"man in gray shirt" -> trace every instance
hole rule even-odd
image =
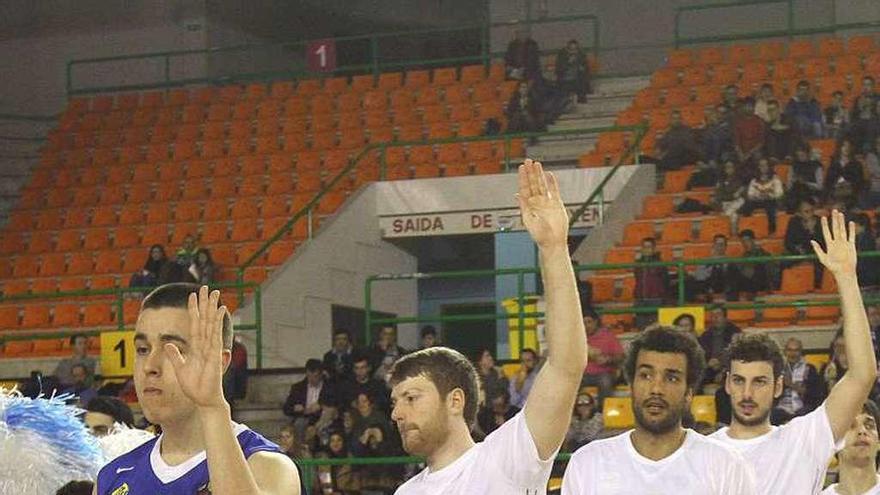
[[[73,368],[77,365],[81,365],[86,369],[87,373],[86,382],[90,387],[93,381],[96,369],[97,360],[87,355],[89,344],[89,337],[84,334],[75,334],[70,337],[70,343],[74,353],[71,357],[65,358],[59,362],[54,374],[59,381],[62,387],[68,387],[74,385]]]

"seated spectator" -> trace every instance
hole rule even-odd
[[[505,55],[505,61],[507,78],[522,81],[540,81],[542,77],[539,56],[540,58],[540,51],[537,43],[531,37],[527,28],[523,27],[516,30],[516,38],[509,43]]]
[[[129,285],[131,287],[157,287],[160,276],[168,263],[168,259],[163,246],[159,244],[154,244],[150,249],[148,257],[141,271],[132,275]]]
[[[880,92],[876,91],[875,81],[874,77],[869,75],[865,75],[862,80],[861,95],[866,96],[874,100],[875,102],[880,101]]]
[[[283,407],[284,414],[292,418],[297,433],[300,438],[305,437],[305,428],[318,422],[322,413],[322,404],[334,403],[336,399],[331,385],[324,380],[322,363],[316,359],[309,359],[306,364],[306,377],[300,381],[291,386],[288,396]]]
[[[332,348],[323,355],[323,365],[331,380],[335,382],[340,382],[353,379],[353,347],[351,343],[351,335],[347,330],[341,329],[337,329],[333,334],[333,341]]]
[[[605,398],[613,393],[620,363],[623,361],[624,353],[622,345],[616,335],[605,327],[601,326],[601,319],[594,309],[585,306],[583,310],[583,321],[588,340],[588,360],[581,386],[595,386],[599,387],[598,400],[601,405]]]
[[[771,290],[776,287],[776,281],[778,277],[778,268],[775,263],[769,262],[762,263],[747,263],[731,264],[728,271],[728,300],[738,300],[741,294],[745,294],[747,300],[754,300],[757,293]],[[755,243],[755,236],[752,230],[746,229],[739,233],[740,240],[743,246],[743,258],[768,257],[772,255]]]
[[[850,112],[846,107],[844,103],[844,96],[842,91],[834,91],[831,102],[824,110],[824,123],[827,137],[837,139],[841,139],[850,121]]]
[[[771,102],[776,102],[772,85],[768,83],[763,83],[760,88],[756,99],[754,111],[756,115],[769,124],[775,119],[770,114],[770,113],[768,108]]]
[[[519,83],[517,90],[511,97],[507,104],[506,111],[508,122],[507,133],[527,133],[543,131],[545,128],[541,112],[541,104],[540,99],[536,91],[534,91],[528,82],[524,81]]]
[[[586,55],[580,47],[577,41],[572,39],[567,44],[565,48],[559,51],[556,58],[555,68],[558,87],[568,95],[576,94],[578,103],[586,103],[586,94],[591,93],[590,84],[590,71]]]
[[[767,215],[770,235],[776,232],[776,212],[784,194],[782,183],[765,157],[758,161],[758,172],[756,177],[751,180],[747,189],[745,205],[739,210],[743,216],[751,216],[756,209],[764,209]]]
[[[715,295],[722,295],[726,293],[727,276],[728,268],[727,264],[715,264],[709,263],[696,266],[696,269],[692,275],[687,275],[686,282],[686,291],[688,300],[693,301],[698,299],[713,300]],[[726,257],[727,244],[727,237],[721,234],[714,235],[712,249],[709,259],[716,259]]]
[[[733,140],[736,153],[741,163],[752,159],[758,156],[763,148],[766,134],[766,129],[767,125],[761,118],[754,114],[754,100],[751,98],[744,98],[740,103],[733,121]]]
[[[577,395],[570,426],[567,432],[564,446],[565,452],[573,452],[584,445],[600,437],[604,427],[603,417],[592,396],[586,392],[582,392]]]
[[[824,183],[826,196],[831,201],[840,200],[851,206],[867,187],[864,168],[864,154],[854,150],[852,142],[845,138],[840,144],[838,150],[833,157],[827,171]],[[857,160],[857,156],[862,157]]]
[[[73,352],[72,356],[62,359],[58,364],[54,372],[54,375],[62,387],[69,387],[75,383],[75,378],[73,374],[73,366],[82,365],[86,371],[86,376],[85,381],[87,385],[91,385],[94,379],[97,363],[96,359],[87,355],[89,344],[89,337],[84,334],[78,333],[71,336],[69,340]]]
[[[722,100],[721,104],[726,108],[726,116],[730,117],[733,113],[737,111],[739,98],[738,97],[738,89],[736,85],[730,84],[725,87],[722,94]]]
[[[342,465],[322,466],[318,468],[318,480],[320,493],[326,495],[340,495],[360,493],[362,483],[359,476],[350,464],[340,464]],[[342,432],[337,431],[330,434],[327,448],[322,453],[320,457],[330,459],[342,459],[351,457],[347,444],[346,435]]]
[[[492,399],[504,393],[509,395],[508,389],[510,385],[508,380],[501,368],[495,366],[495,360],[492,352],[488,349],[484,349],[480,351],[476,364],[476,369],[481,381],[481,389],[484,393],[485,397],[485,403],[490,403]]]
[[[703,383],[719,383],[723,376],[722,357],[725,350],[735,335],[741,332],[740,328],[727,319],[727,309],[721,305],[713,305],[709,310],[709,325],[698,340],[705,353],[707,366]]]
[[[408,352],[397,344],[397,338],[396,329],[392,326],[385,326],[380,331],[377,340],[371,350],[371,365],[374,371],[375,377],[386,382],[391,366],[401,357]]]
[[[299,439],[302,437],[297,437],[295,424],[290,423],[285,425],[281,428],[278,445],[283,453],[295,461],[301,459],[311,458],[312,454],[307,445]]]
[[[61,390],[61,394],[70,394],[75,396],[74,403],[81,408],[87,408],[90,401],[97,396],[97,391],[89,383],[89,375],[86,366],[81,363],[72,365],[71,371],[72,383]]]
[[[733,138],[733,133],[730,121],[726,116],[727,108],[723,105],[718,105],[711,111],[707,112],[706,124],[701,134],[701,152],[703,160],[711,164],[718,164],[730,157],[734,151]]]
[[[124,402],[114,397],[102,396],[97,396],[89,400],[86,406],[83,421],[93,436],[98,437],[103,437],[113,432],[116,424],[119,424],[129,428],[134,428],[134,418],[131,408]]]
[[[848,361],[846,351],[845,340],[843,336],[842,329],[839,329],[832,340],[829,352],[830,358],[829,362],[825,363],[820,371],[823,382],[824,390],[824,394],[827,395],[844,375],[848,368]]]
[[[691,314],[686,313],[678,316],[673,322],[673,326],[680,331],[694,335],[694,337],[697,337],[696,332],[696,322],[695,317]]]
[[[394,435],[396,435],[386,415],[377,410],[371,397],[366,394],[359,394],[356,400],[357,405],[352,432],[348,442],[354,457],[382,457],[393,456],[396,452]],[[398,469],[373,466],[365,466],[366,469],[359,470],[365,487],[385,487],[394,483],[392,476]]]
[[[797,213],[789,220],[784,240],[785,253],[792,255],[808,255],[814,253],[810,240],[815,240],[824,246],[824,240],[819,219],[814,213],[815,209],[814,203],[804,199],[798,207]],[[821,286],[823,267],[818,261],[814,261],[815,273],[814,283],[816,288]]]
[[[844,136],[850,141],[856,149],[862,150],[874,143],[878,136],[880,136],[880,116],[878,116],[877,107],[875,103],[875,99],[866,95],[861,95],[856,100],[855,107],[850,119],[850,124]]]
[[[424,349],[440,345],[438,341],[436,328],[430,325],[426,325],[421,329],[420,334],[421,341],[419,349]]]
[[[790,161],[794,154],[795,150],[800,143],[800,137],[797,130],[790,121],[780,110],[779,104],[776,100],[772,100],[768,103],[767,112],[770,119],[767,124],[767,132],[765,137],[764,152],[764,156],[778,160]]]
[[[185,282],[192,282],[192,276],[188,271],[193,262],[194,257],[198,249],[196,243],[195,239],[191,234],[184,239],[184,244],[176,251],[174,263],[166,263],[163,271],[160,275],[157,285],[163,285],[168,283]]]
[[[823,124],[823,114],[818,102],[812,95],[810,83],[804,79],[798,82],[795,96],[789,102],[786,106],[784,113],[790,120],[800,135],[807,139],[815,139],[824,137]]]
[[[745,202],[745,196],[746,188],[737,172],[736,164],[730,160],[723,163],[722,174],[715,188],[712,199],[714,207],[730,218],[735,230],[738,220],[738,212]]]
[[[650,306],[662,305],[669,297],[669,276],[668,269],[664,266],[635,266],[634,271],[635,284],[634,293],[635,305]],[[659,253],[656,249],[656,241],[652,236],[642,240],[641,249],[637,257],[637,263],[649,263],[662,261]],[[636,317],[636,326],[640,328],[647,326],[654,319],[650,314],[638,313]]]
[[[774,424],[783,424],[798,416],[802,416],[814,410],[823,400],[821,380],[817,371],[814,366],[806,362],[802,354],[803,346],[802,342],[795,338],[790,338],[786,343],[784,350],[787,365],[784,370],[784,387],[782,395],[772,413]]]
[[[510,401],[513,406],[522,409],[525,404],[531,389],[539,371],[537,354],[534,349],[526,348],[520,352],[520,360],[521,364],[520,368],[516,374],[510,381],[509,389]]]
[[[863,206],[870,209],[877,208],[880,204],[880,135],[874,141],[873,145],[870,150],[866,153],[865,160],[865,169],[867,176],[867,190],[864,196]]]
[[[875,251],[877,247],[876,241],[872,227],[870,217],[864,213],[858,213],[851,217],[856,227],[856,249],[860,252],[868,252]],[[877,285],[878,281],[878,267],[877,258],[862,258],[857,265],[857,269],[859,285],[863,287],[867,287]]]
[[[694,163],[699,157],[699,149],[693,129],[683,123],[680,110],[672,110],[670,126],[658,141],[657,146],[659,151],[657,167],[662,171],[677,170],[686,165]]]
[[[787,191],[785,199],[787,213],[794,213],[801,201],[808,200],[816,203],[824,193],[824,169],[821,163],[817,160],[815,155],[811,156],[807,147],[802,145],[796,149],[789,176]]]
[[[510,404],[510,395],[506,390],[501,395],[494,397],[483,406],[478,413],[477,422],[483,434],[488,435],[512,418],[521,410]]]
[[[248,366],[248,354],[247,349],[241,341],[240,336],[235,336],[231,350],[231,359],[229,367],[224,375],[223,383],[224,397],[234,406],[234,401],[246,398],[249,371]]]
[[[210,254],[210,250],[206,248],[199,248],[193,257],[193,261],[188,270],[194,282],[203,285],[207,285],[213,283],[216,272],[216,267]]]
[[[390,393],[384,381],[373,377],[369,356],[363,353],[357,352],[352,356],[353,378],[342,382],[338,390],[339,401],[338,405],[341,412],[354,407],[357,396],[364,393],[372,397],[379,409],[386,413],[390,413]]]

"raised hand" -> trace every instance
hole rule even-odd
[[[821,263],[837,278],[843,276],[854,276],[856,272],[857,257],[855,243],[855,222],[849,222],[848,229],[843,214],[834,209],[831,214],[831,225],[829,229],[828,217],[821,217],[821,225],[826,247],[825,251],[815,239],[811,241],[812,246]]]
[[[552,173],[544,172],[540,162],[526,159],[518,170],[519,188],[517,196],[524,225],[538,246],[544,248],[556,245],[567,245],[569,217],[561,198],[556,178]]]
[[[187,352],[184,356],[176,344],[166,342],[164,350],[172,364],[175,375],[183,393],[199,407],[207,408],[218,407],[227,407],[222,391],[223,359],[223,341],[222,330],[223,320],[227,310],[226,306],[218,307],[220,293],[216,290],[210,293],[207,286],[202,286],[198,294],[191,294],[188,303],[188,309],[190,316],[190,332]]]

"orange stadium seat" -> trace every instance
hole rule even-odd
[[[789,295],[800,294],[807,292],[812,292],[814,285],[814,268],[812,264],[803,263],[784,270],[782,271],[782,280],[780,289],[780,293]]]
[[[664,244],[675,244],[687,242],[692,239],[692,235],[693,223],[689,220],[673,220],[662,223],[662,231],[660,241]]]

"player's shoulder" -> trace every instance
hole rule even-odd
[[[109,468],[115,469],[118,466],[124,465],[127,466],[133,465],[144,459],[149,457],[152,450],[159,438],[158,436],[148,440],[140,445],[129,451],[120,455],[107,463],[102,469],[102,471]]]
[[[572,455],[570,463],[582,463],[601,458],[607,458],[609,454],[620,451],[625,445],[632,431],[628,431],[615,436],[603,439],[593,441],[576,450]]]
[[[395,490],[394,495],[407,495],[414,494],[418,493],[416,487],[421,483],[424,476],[426,472],[427,468],[426,468],[421,471],[409,479],[401,485]]]
[[[240,423],[234,423],[233,430],[246,457],[249,458],[253,455],[260,452],[277,453],[281,453],[279,446],[259,433],[251,429],[247,425]]]
[[[706,459],[728,459],[734,461],[741,461],[742,457],[735,449],[719,437],[707,436],[702,435],[692,430],[687,430],[688,440],[686,448],[694,455]]]

